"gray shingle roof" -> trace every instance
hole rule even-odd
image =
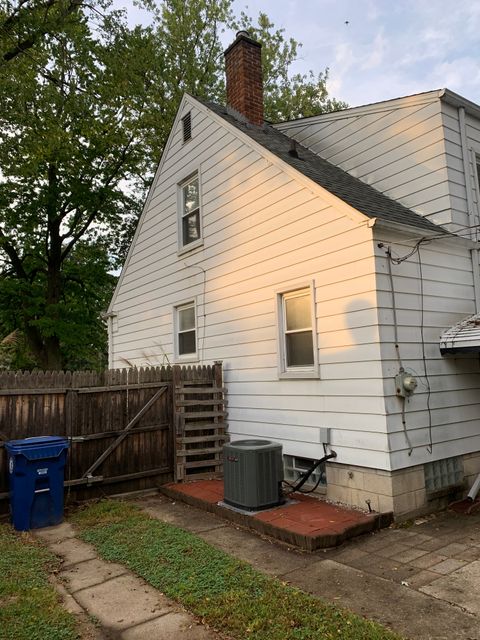
[[[291,154],[292,139],[266,123],[263,127],[258,127],[242,121],[221,105],[199,99],[203,104],[279,158],[360,212],[371,218],[378,218],[397,223],[410,225],[429,232],[448,233],[442,228],[378,191],[374,188],[320,157],[298,143],[295,144],[298,158]]]

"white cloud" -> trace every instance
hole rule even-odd
[[[384,61],[387,41],[383,33],[383,27],[378,34],[375,36],[372,47],[366,48],[366,55],[361,63],[360,68],[364,70],[374,69],[380,67]]]
[[[463,57],[449,61],[445,61],[435,65],[432,71],[432,77],[438,86],[446,87],[459,93],[466,90],[469,92],[479,94],[480,90],[480,69],[478,63],[478,59],[470,57]]]

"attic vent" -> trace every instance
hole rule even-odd
[[[191,124],[191,112],[189,112],[182,118],[183,128],[183,142],[185,142],[191,139],[192,135]]]

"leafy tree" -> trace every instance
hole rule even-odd
[[[0,5],[0,64],[4,64],[33,48],[37,42],[56,33],[83,4],[82,0],[18,0],[14,2],[7,0],[1,0]]]
[[[105,328],[99,317],[111,294],[115,278],[110,273],[121,264],[139,214],[140,207],[184,91],[221,101],[224,95],[222,30],[247,27],[264,45],[267,118],[276,119],[314,112],[339,105],[326,97],[325,73],[314,77],[288,74],[299,47],[261,13],[257,27],[244,13],[236,21],[231,8],[232,0],[166,0],[159,6],[149,0],[144,3],[152,15],[151,27],[129,27],[122,12],[113,10],[109,0],[88,5],[72,0],[19,0],[13,13],[9,2],[0,3],[0,56],[0,141],[0,336],[21,335],[8,345],[18,346],[13,366],[52,368],[81,368],[103,365],[106,348]],[[17,34],[18,52],[11,56],[5,42],[15,44],[6,35],[6,25]]]
[[[0,285],[0,299],[2,303],[2,323],[8,329],[19,328],[26,337],[32,358],[41,367],[52,369],[97,359],[99,346],[98,325],[99,302],[105,305],[105,286],[111,291],[111,277],[107,273],[119,257],[114,250],[121,242],[123,232],[137,215],[143,186],[134,179],[138,175],[148,175],[151,168],[145,134],[151,112],[147,100],[155,75],[156,58],[148,32],[127,28],[120,14],[111,11],[94,26],[80,11],[51,38],[46,38],[35,46],[34,56],[19,56],[1,69],[0,122],[2,137],[0,144],[0,249],[4,260]],[[97,352],[87,337],[88,332],[95,336]],[[85,354],[78,358],[83,344]]]

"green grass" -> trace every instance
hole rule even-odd
[[[134,506],[123,502],[104,501],[87,507],[73,515],[72,519],[84,540],[94,545],[102,557],[125,565],[169,597],[177,601],[214,628],[234,638],[254,638],[260,640],[326,640],[330,639],[353,640],[398,640],[399,636],[379,625],[322,601],[279,580],[260,573],[244,562],[235,559],[213,547],[191,533],[149,517]]]
[[[0,525],[0,640],[73,640],[79,637],[75,628],[75,618],[61,606],[57,593],[48,581],[49,573],[58,568],[54,557],[28,534],[17,534],[9,525]]]

